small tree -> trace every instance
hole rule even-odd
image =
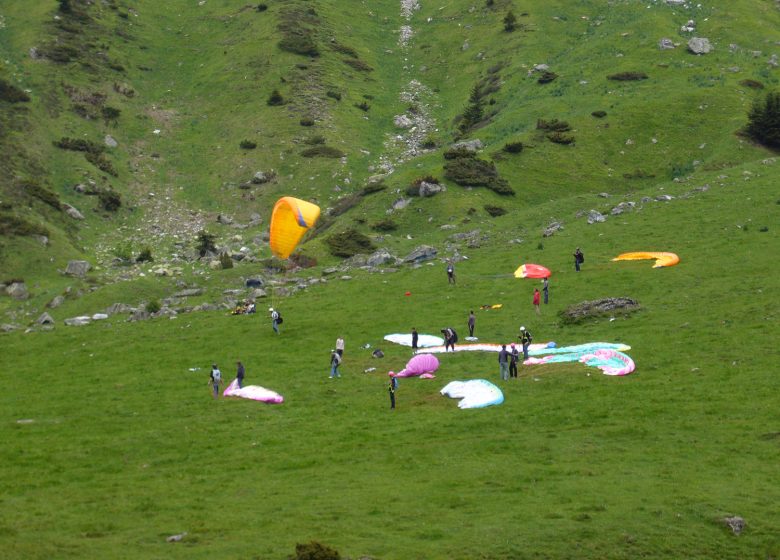
[[[513,32],[516,28],[516,24],[517,20],[516,16],[514,15],[512,11],[508,11],[503,20],[504,26],[505,31],[509,32]]]
[[[216,252],[215,239],[215,235],[209,233],[202,229],[198,234],[196,242],[196,247],[201,257],[210,252]]]
[[[756,141],[769,147],[776,148],[780,148],[780,92],[771,92],[762,100],[759,99],[755,101],[748,115],[748,123],[746,131],[749,136]]]
[[[284,100],[282,96],[278,90],[274,89],[267,100],[267,104],[270,106],[279,106],[284,104]]]
[[[484,113],[483,104],[479,85],[475,85],[472,89],[469,100],[469,104],[463,114],[463,119],[460,125],[460,129],[464,132],[470,129],[474,125],[482,120]]]

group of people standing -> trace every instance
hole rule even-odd
[[[518,372],[517,365],[520,353],[515,343],[511,343],[509,351],[504,343],[501,347],[498,356],[499,370],[501,379],[505,380],[518,377]],[[529,356],[529,347],[533,339],[531,332],[521,325],[519,337],[523,354],[523,360],[527,360]]]
[[[220,388],[223,384],[221,371],[215,362],[212,366],[208,383],[212,386],[213,394],[213,398],[215,399],[219,398]],[[236,362],[237,369],[236,376],[236,381],[239,388],[242,388],[245,375],[245,368],[240,360]]]

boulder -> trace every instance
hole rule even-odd
[[[424,197],[431,197],[441,192],[446,191],[446,187],[442,185],[435,183],[429,183],[424,181],[419,184],[419,196]]]
[[[601,223],[606,221],[606,217],[599,212],[595,210],[590,210],[587,215],[587,220],[588,224]]]
[[[18,326],[13,324],[4,323],[0,325],[0,331],[7,333],[11,332],[18,329],[19,328]]]
[[[115,303],[105,309],[105,313],[109,315],[121,314],[128,313],[134,311],[134,308],[126,304],[122,303]]]
[[[470,152],[475,153],[479,150],[483,149],[484,146],[480,139],[472,139],[474,140],[463,141],[452,145],[451,150],[461,150]]]
[[[46,312],[45,312],[36,320],[37,324],[42,325],[53,325],[55,322],[53,318]]]
[[[689,51],[693,53],[698,55],[710,53],[713,49],[708,39],[706,38],[693,37],[689,40],[687,45]]]
[[[655,197],[656,202],[657,201],[663,201],[667,202],[673,200],[674,197],[670,195],[665,194],[663,195],[659,195]]]
[[[771,66],[775,68],[779,67],[780,66],[780,62],[778,59],[778,55],[776,54],[772,54],[767,63]]]
[[[104,320],[109,318],[108,314],[104,313],[94,313],[91,318],[96,321],[99,320]]]
[[[265,290],[261,288],[256,288],[251,292],[250,297],[250,298],[255,299],[259,299],[267,297],[267,294]]]
[[[393,203],[392,208],[394,210],[400,210],[406,208],[412,201],[412,199],[408,198],[402,198],[397,200]]]
[[[414,249],[407,257],[403,259],[403,262],[408,263],[418,263],[435,258],[438,252],[437,249],[431,246],[423,245]]]
[[[29,293],[27,288],[24,282],[13,282],[5,288],[6,294],[15,299],[20,300],[25,300],[29,298]]]
[[[550,237],[559,231],[564,229],[563,223],[559,222],[552,222],[544,229],[542,233],[543,237]]]
[[[377,267],[386,264],[396,264],[400,261],[394,256],[386,249],[379,249],[368,257],[366,260],[366,265],[373,267]]]
[[[329,267],[322,270],[322,274],[326,276],[329,275],[334,274],[338,272],[338,268],[334,267]]]
[[[621,202],[611,210],[610,215],[619,215],[625,212],[633,210],[637,204],[631,201],[626,202]]]
[[[548,64],[541,63],[543,64],[538,64],[534,65],[533,70],[533,71],[538,72],[544,72],[549,71],[550,67]]]
[[[190,289],[185,289],[173,294],[172,298],[173,297],[179,298],[197,296],[204,294],[204,289],[200,288],[188,288]]]
[[[270,182],[273,178],[275,174],[272,172],[257,171],[251,179],[251,183],[256,184],[262,184]]]
[[[744,519],[738,516],[730,516],[722,519],[723,524],[730,528],[735,535],[739,535],[744,529],[746,525],[746,523]]]
[[[219,214],[217,218],[217,222],[224,225],[231,225],[234,221],[231,217],[220,214]]]
[[[248,278],[245,282],[245,286],[248,288],[254,288],[261,287],[265,285],[265,281],[261,278]]]
[[[54,309],[58,307],[64,303],[65,299],[65,297],[61,295],[57,295],[45,306],[51,309]]]
[[[410,128],[414,125],[414,121],[405,115],[398,115],[394,117],[394,125],[399,128],[406,129]]]
[[[62,207],[66,214],[70,217],[77,220],[84,220],[85,218],[83,214],[79,210],[67,203],[62,203]]]
[[[110,135],[106,135],[104,139],[104,142],[107,147],[111,148],[115,148],[118,146],[118,142]]]
[[[670,50],[675,48],[675,44],[674,43],[671,39],[667,38],[661,38],[658,43],[658,46],[660,50]]]
[[[80,316],[76,317],[70,318],[64,320],[65,325],[70,326],[81,326],[89,324],[91,321],[91,317],[87,316]]]
[[[626,315],[641,308],[637,301],[627,297],[618,297],[616,298],[605,298],[597,300],[586,301],[570,306],[559,314],[565,323],[578,323],[591,318],[595,318],[606,315],[611,315],[616,313]]]
[[[133,321],[146,320],[150,318],[151,316],[149,312],[145,310],[141,309],[137,309],[132,313],[128,319],[128,321]]]
[[[85,261],[73,260],[68,262],[67,269],[66,267],[65,274],[67,275],[79,277],[84,277],[91,268],[90,262]]]

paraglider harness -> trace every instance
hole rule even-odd
[[[531,333],[527,330],[521,332],[521,335],[517,338],[520,338],[521,342],[523,345],[532,343],[532,337]]]

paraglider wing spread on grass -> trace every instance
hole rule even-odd
[[[504,397],[501,389],[489,381],[482,379],[476,379],[465,381],[454,381],[449,383],[440,391],[442,395],[454,398],[461,399],[457,406],[462,409],[482,408],[503,403]]]
[[[615,258],[611,261],[640,260],[655,260],[654,268],[673,266],[681,262],[677,254],[668,252],[631,252],[627,253],[624,253]]]
[[[551,274],[550,270],[543,266],[536,264],[522,264],[514,273],[515,278],[545,278],[550,276]]]
[[[280,404],[285,400],[282,396],[274,391],[265,388],[261,386],[251,385],[239,388],[237,380],[233,380],[224,391],[222,395],[227,396],[239,397],[259,401],[271,404]]]

